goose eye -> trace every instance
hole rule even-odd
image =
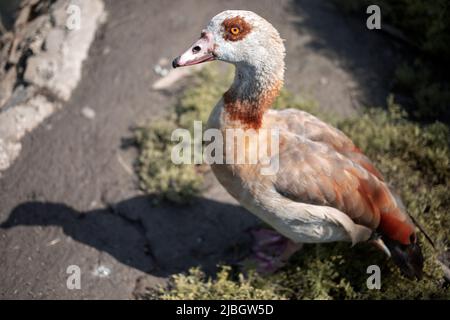
[[[240,31],[238,27],[232,27],[231,30],[230,30],[233,35],[235,35],[239,34]]]

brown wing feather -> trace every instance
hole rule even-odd
[[[361,166],[371,173],[376,177],[382,181],[385,181],[382,175],[367,157],[363,154],[359,148],[354,145],[353,141],[349,138],[341,131],[331,126],[314,116],[304,111],[293,109],[286,109],[277,113],[277,117],[280,117],[287,126],[289,131],[305,137],[313,141],[324,143]]]
[[[324,205],[334,207],[347,214],[355,223],[363,225],[374,230],[378,230],[390,238],[409,245],[411,236],[414,232],[414,225],[390,191],[387,185],[372,172],[357,162],[325,144],[316,142],[293,134],[286,133],[280,136],[281,145],[280,156],[280,169],[274,181],[276,190],[281,194],[295,201],[319,205]]]

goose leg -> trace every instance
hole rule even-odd
[[[252,249],[254,256],[254,260],[256,264],[256,270],[261,273],[266,274],[271,274],[284,266],[292,255],[302,248],[302,244],[295,243],[289,239],[284,237],[275,231],[267,229],[259,229],[251,231],[255,241]]]

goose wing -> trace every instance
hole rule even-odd
[[[324,122],[318,118],[306,112],[296,109],[284,109],[286,110],[276,111],[275,117],[286,126],[288,131],[305,137],[312,141],[326,144],[333,149],[359,165],[368,171],[381,181],[385,179],[372,163],[368,157],[363,154],[359,148],[355,146],[352,140],[343,133],[343,132]]]
[[[396,199],[389,189],[389,187],[370,170],[368,170],[357,161],[325,143],[317,142],[289,132],[280,133],[279,169],[274,178],[274,187],[277,192],[293,201],[336,208],[351,218],[355,223],[369,228],[373,230],[378,230],[390,238],[405,244],[409,244],[414,234],[414,225],[400,203]]]

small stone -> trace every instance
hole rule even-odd
[[[57,70],[57,63],[50,56],[46,56],[42,55],[37,57],[32,57],[28,59],[27,64],[26,70],[24,75],[24,79],[28,82],[34,84],[38,86],[45,87],[51,79],[53,79]]]
[[[166,76],[169,72],[170,71],[166,68],[163,68],[161,71],[161,75],[162,77]]]
[[[57,27],[65,27],[68,15],[66,11],[67,9],[67,3],[64,1],[57,1],[51,8],[50,14],[51,14],[52,19]]]
[[[61,241],[61,240],[60,238],[56,238],[54,239],[47,244],[47,246],[51,246],[55,245]]]
[[[155,65],[153,69],[156,74],[162,77],[166,76],[169,72],[169,70],[168,69],[161,66],[162,65],[156,64],[158,65]]]
[[[159,65],[163,67],[167,66],[169,63],[169,59],[168,59],[164,57],[162,58],[160,58],[158,62],[158,66]]]
[[[93,272],[93,275],[101,278],[105,278],[109,276],[111,273],[111,269],[103,265],[100,265],[96,267]]]
[[[84,117],[90,120],[94,119],[96,115],[95,111],[92,109],[88,107],[84,107],[83,109],[82,107],[81,113]]]
[[[175,84],[175,83],[183,78],[201,70],[205,65],[206,64],[198,64],[188,68],[181,68],[173,69],[167,72],[167,74],[159,79],[155,82],[153,83],[152,88],[154,90],[164,90],[169,88]]]
[[[63,30],[59,29],[52,29],[48,34],[45,41],[45,50],[52,53],[58,53],[61,49],[63,45],[65,38],[65,34]]]
[[[109,54],[111,50],[110,47],[106,46],[107,47],[103,48],[102,53],[103,55],[107,55]]]
[[[14,68],[10,68],[3,79],[0,82],[0,108],[8,101],[11,96],[13,92],[14,85],[17,79],[16,69]]]

